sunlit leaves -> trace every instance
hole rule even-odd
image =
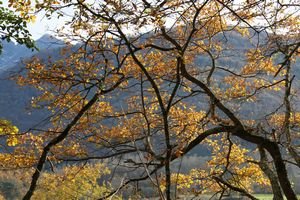
[[[251,158],[249,150],[243,148],[238,145],[232,144],[230,147],[229,144],[221,146],[221,147],[218,151],[218,148],[214,148],[215,145],[219,145],[217,141],[213,141],[209,144],[211,144],[213,148],[213,154],[212,158],[208,163],[211,169],[210,174],[225,176],[227,181],[228,181],[232,184],[251,191],[251,186],[255,184],[269,185],[270,184],[268,180],[260,169],[258,165],[251,162],[254,158]],[[226,142],[223,143],[226,144]]]
[[[104,182],[100,184],[99,180],[104,176],[111,172],[102,164],[87,164],[89,165],[67,166],[55,173],[48,172],[43,174],[43,178],[39,184],[39,186],[33,198],[34,199],[50,199],[48,198],[57,199],[67,199],[71,198],[73,199],[92,198],[96,198],[105,195],[109,190],[109,184],[105,184]]]
[[[204,128],[206,113],[202,111],[198,112],[193,108],[192,107],[188,108],[187,107],[186,105],[182,105],[182,107],[173,107],[170,112],[170,128],[178,138],[178,142],[182,143],[186,143],[192,140],[198,135],[201,130],[204,130]]]
[[[193,192],[197,194],[206,194],[218,192],[222,191],[224,189],[222,184],[218,183],[214,177],[221,177],[225,181],[234,186],[245,189],[247,191],[251,192],[254,185],[261,185],[265,187],[269,186],[270,184],[268,180],[260,169],[258,165],[253,163],[253,159],[250,155],[248,150],[238,145],[234,144],[230,145],[222,138],[222,144],[217,140],[208,140],[207,142],[212,150],[212,155],[211,159],[207,163],[207,169],[193,169],[187,174],[173,174],[174,182],[177,180],[178,188],[184,191],[188,191]]]
[[[20,130],[9,121],[7,120],[1,119],[0,122],[0,131],[1,135],[6,134],[17,134],[19,131]]]
[[[236,136],[251,143],[260,144],[260,140],[264,141],[264,148],[270,152],[270,145],[277,148],[277,139],[267,132],[274,127],[267,124],[275,122],[276,128],[290,122],[292,126],[297,122],[280,115],[281,104],[270,115],[265,111],[257,112],[246,107],[243,103],[250,105],[262,102],[268,104],[265,97],[274,96],[281,98],[287,93],[292,80],[286,65],[295,59],[294,53],[298,47],[294,37],[286,40],[275,31],[277,25],[282,26],[283,15],[287,20],[287,30],[296,31],[298,20],[286,14],[285,6],[275,2],[278,8],[269,2],[251,1],[140,1],[111,0],[105,1],[49,1],[45,0],[36,2],[36,8],[45,11],[50,17],[55,13],[62,14],[65,7],[74,11],[70,21],[65,25],[67,33],[59,32],[61,36],[79,39],[83,42],[72,47],[69,43],[61,52],[61,58],[44,60],[35,58],[28,62],[18,80],[21,85],[31,85],[40,91],[39,96],[32,98],[33,107],[51,110],[50,125],[44,130],[40,130],[11,139],[9,145],[16,145],[12,154],[16,157],[29,146],[26,166],[39,158],[42,152],[48,152],[47,159],[56,167],[62,160],[118,157],[118,164],[127,169],[129,180],[134,172],[151,179],[154,186],[167,193],[171,184],[184,192],[205,193],[223,193],[229,188],[221,180],[234,187],[238,187],[250,193],[255,185],[269,186],[256,160],[255,147],[244,145]],[[170,162],[183,157],[202,142],[206,144],[212,154],[205,167],[193,169],[186,173],[170,174]],[[45,175],[45,180],[59,179],[63,185],[79,190],[78,185],[85,185],[81,180],[67,176],[63,177],[59,174]],[[237,36],[245,45],[236,44],[230,37]],[[79,165],[63,172],[73,175]],[[19,12],[29,13],[28,1],[24,1],[25,8]],[[53,144],[53,140],[60,141],[48,151],[46,145]],[[86,107],[93,96],[97,97],[91,107]],[[165,175],[154,174],[165,166]],[[203,140],[209,135],[215,135],[209,140]],[[96,180],[89,173],[87,179]],[[51,190],[59,186],[51,185]]]
[[[0,166],[1,168],[5,170],[10,169],[18,168],[31,167],[36,161],[35,157],[29,153],[24,154],[26,153],[17,150],[14,154],[6,153],[2,153],[0,154],[0,158],[2,162]]]
[[[7,135],[7,139],[6,141],[8,146],[16,146],[18,144],[18,140],[16,134],[20,133],[19,132],[19,129],[10,122],[11,121],[0,119],[0,134],[3,135]]]

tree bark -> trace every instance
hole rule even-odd
[[[282,194],[280,186],[278,182],[278,178],[274,173],[270,167],[268,165],[267,157],[265,151],[262,147],[258,147],[261,158],[260,162],[258,163],[263,172],[264,172],[269,179],[270,181],[273,193],[273,200],[282,200],[284,199]]]

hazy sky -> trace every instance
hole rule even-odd
[[[53,31],[54,31],[60,26],[63,24],[63,20],[61,19],[53,19],[49,20],[41,14],[38,14],[37,17],[36,22],[28,25],[29,30],[31,33],[34,39],[37,39],[46,33],[54,34]]]

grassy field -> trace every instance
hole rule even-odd
[[[272,200],[273,199],[273,195],[271,194],[255,194],[254,196],[259,199],[262,200]],[[297,198],[300,200],[300,195],[297,195]]]
[[[186,200],[192,200],[190,199],[199,200],[207,200],[211,199],[211,195],[201,195],[198,197],[194,198],[192,197],[182,196],[181,195],[179,199]],[[255,194],[254,196],[260,200],[273,200],[273,195],[271,194]],[[241,200],[245,200],[249,198],[236,196],[234,197],[224,197],[224,199],[229,200],[233,200],[231,199],[237,200],[237,199]],[[300,200],[300,195],[297,195],[298,199]],[[214,200],[219,198],[215,197],[217,198],[213,198]]]
[[[254,195],[255,197],[261,200],[272,200],[273,199],[273,195],[271,194],[258,194]]]

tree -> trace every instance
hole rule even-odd
[[[53,171],[49,171],[43,174],[39,186],[35,192],[33,199],[85,199],[94,199],[98,196],[103,195],[110,192],[110,185],[104,181],[98,181],[103,179],[103,177],[110,173],[109,169],[102,164],[89,164],[85,163],[77,166],[65,166],[58,168],[53,168]],[[21,199],[30,182],[32,169],[18,169],[16,170],[1,171],[0,176],[1,177],[0,186],[1,199]],[[119,199],[121,198],[115,195],[115,199]]]
[[[34,193],[33,199],[94,199],[106,193],[110,192],[109,185],[104,184],[100,185],[98,181],[101,177],[109,173],[109,171],[104,165],[96,164],[98,165],[89,164],[91,165],[82,164],[84,165],[72,166],[67,166],[55,173],[47,173],[43,174],[42,182],[40,184],[38,190]],[[115,196],[115,199],[120,199],[119,197]]]
[[[82,41],[80,48],[68,46],[62,52],[65,56],[64,60],[44,62],[35,57],[26,67],[28,74],[19,77],[19,84],[29,84],[38,88],[42,94],[32,102],[36,106],[45,106],[54,113],[51,119],[52,126],[48,129],[18,137],[18,144],[15,148],[15,156],[23,156],[26,148],[27,155],[20,163],[30,166],[36,166],[29,189],[23,199],[30,199],[35,191],[42,171],[48,159],[55,163],[111,159],[116,168],[127,169],[128,175],[118,188],[100,199],[106,198],[116,193],[126,186],[149,180],[162,199],[176,199],[178,189],[191,193],[219,193],[220,198],[230,190],[241,193],[252,199],[256,199],[251,193],[253,183],[265,185],[271,184],[275,199],[282,199],[283,194],[289,199],[297,199],[287,173],[287,164],[299,165],[299,154],[297,150],[298,108],[292,106],[292,102],[298,99],[296,87],[291,84],[296,82],[296,60],[299,55],[299,6],[296,2],[286,1],[224,1],[220,0],[188,1],[154,1],[138,0],[134,1],[112,0],[91,2],[85,1],[44,1],[35,2],[36,9],[43,10],[50,16],[57,13],[60,17],[67,6],[74,11],[72,18],[58,34]],[[185,156],[199,145],[207,145],[211,150],[212,156],[207,169],[194,169],[187,173],[180,173],[180,169],[173,169],[171,163]],[[238,34],[246,48],[240,49],[241,43],[235,45],[231,38]],[[32,6],[25,0],[21,8],[26,11]],[[7,165],[13,165],[12,160],[6,159]],[[11,1],[13,7],[18,8],[18,3]],[[229,66],[224,65],[226,60],[232,61]],[[28,150],[28,143],[36,144]],[[200,61],[207,59],[210,61],[206,63]]]
[[[22,17],[22,13],[20,16],[17,15],[12,11],[5,7],[1,6],[4,2],[0,1],[0,29],[1,29],[0,33],[1,41],[5,40],[9,42],[14,39],[17,43],[22,44],[29,48],[33,50],[36,48],[34,44],[34,42],[31,37],[31,35],[27,29],[27,21],[29,21],[33,19],[33,18]],[[2,43],[0,43],[0,52],[1,54],[2,47]]]

